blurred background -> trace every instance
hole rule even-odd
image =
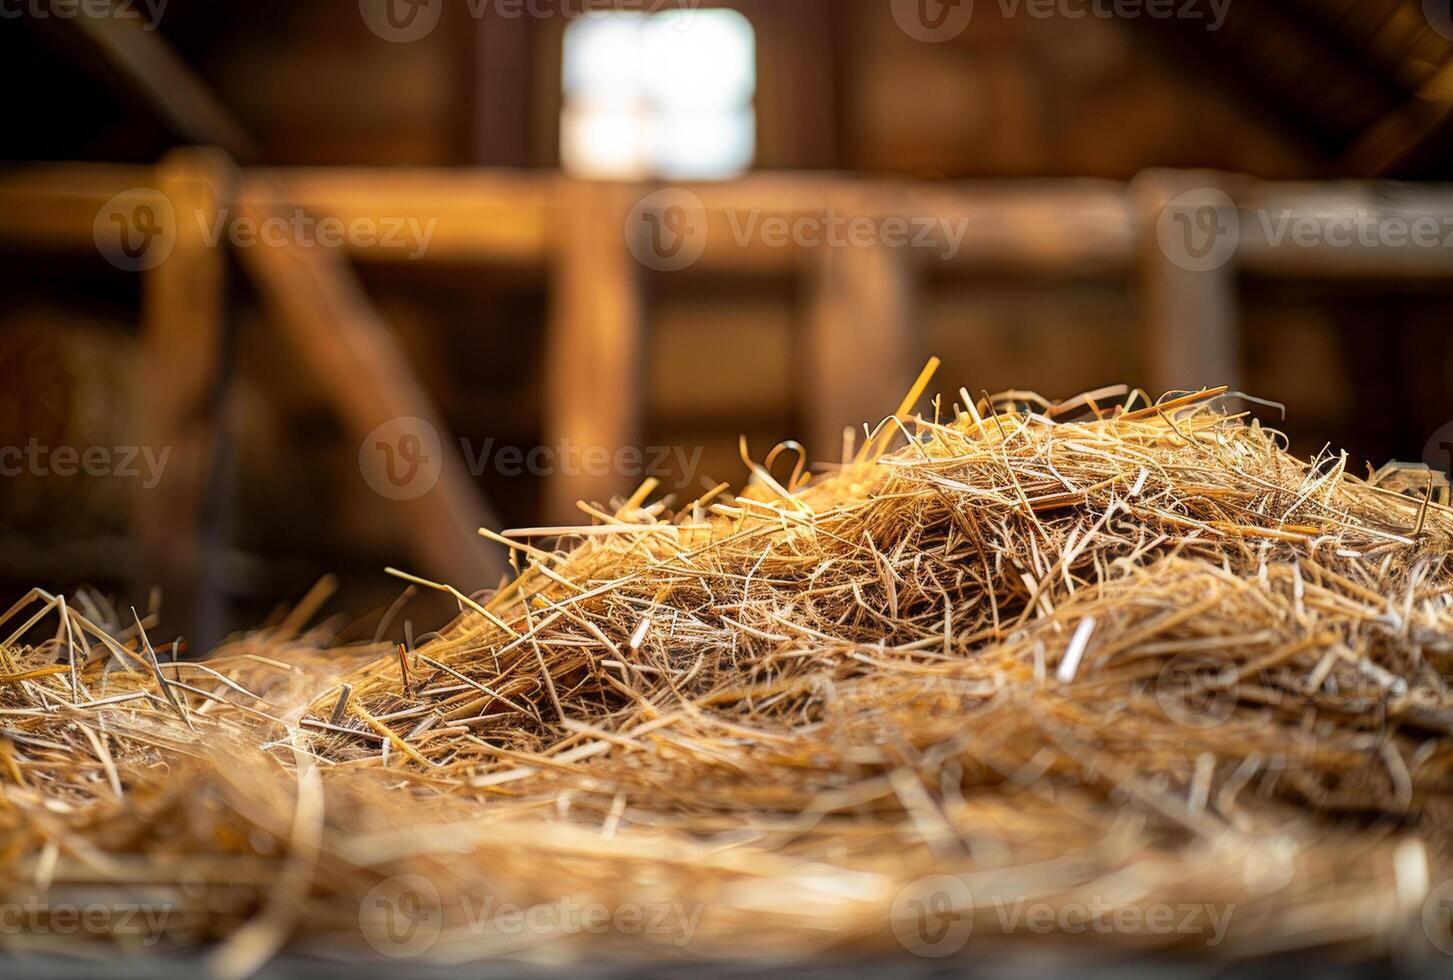
[[[627,496],[648,476],[680,504],[744,473],[739,435],[755,459],[795,437],[817,465],[842,459],[845,431],[889,414],[931,353],[945,362],[931,391],[1033,390],[1053,399],[1120,382],[1153,391],[1221,383],[1286,406],[1257,413],[1285,430],[1298,454],[1345,446],[1354,473],[1396,459],[1449,468],[1453,421],[1453,189],[1453,29],[1447,0],[744,0],[740,2],[533,0],[0,0],[0,78],[8,92],[0,196],[0,599],[88,584],[129,604],[163,589],[162,632],[209,644],[228,631],[258,624],[329,572],[342,584],[331,604],[365,638],[401,586],[382,571],[390,564],[473,591],[497,583],[504,554],[474,529],[589,523],[573,502]],[[433,627],[449,612],[448,600],[411,612]]]

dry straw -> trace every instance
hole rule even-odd
[[[928,372],[902,407],[831,475],[809,477],[791,445],[754,464],[742,494],[721,487],[695,501],[651,501],[652,484],[607,510],[583,505],[583,526],[505,533],[520,575],[494,595],[459,598],[460,619],[421,648],[329,650],[298,623],[232,644],[202,663],[177,663],[147,640],[143,620],[37,593],[0,621],[0,902],[131,904],[166,910],[151,927],[98,929],[99,939],[139,953],[210,941],[215,972],[241,977],[284,949],[465,959],[493,956],[783,957],[950,951],[1011,949],[1026,936],[1116,949],[1177,947],[1235,955],[1330,945],[1371,952],[1408,948],[1451,863],[1453,513],[1430,498],[1395,494],[1349,472],[1345,455],[1296,460],[1276,433],[1230,410],[1221,388],[1161,399],[1110,388],[1055,405],[1018,391],[912,416]],[[33,927],[0,936],[12,948],[76,940]],[[495,912],[515,906],[538,913],[525,922]]]

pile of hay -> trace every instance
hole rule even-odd
[[[1220,389],[1160,400],[1110,389],[1054,406],[1018,392],[909,417],[918,389],[847,464],[819,479],[769,456],[739,496],[718,490],[670,509],[646,488],[579,528],[509,533],[520,576],[493,596],[460,597],[461,618],[418,648],[326,651],[294,628],[237,642],[202,664],[174,663],[102,609],[78,610],[43,594],[2,621],[15,633],[0,651],[0,901],[41,907],[31,929],[0,931],[6,947],[76,944],[45,918],[65,903],[167,910],[100,937],[134,952],[223,940],[212,954],[218,973],[241,977],[283,949],[462,960],[489,956],[776,957],[969,952],[1060,938],[1072,948],[1179,949],[1237,955],[1329,945],[1376,953],[1445,943],[1453,795],[1453,510],[1378,487],[1348,472],[1345,456],[1294,459],[1278,434],[1228,410]],[[16,645],[46,615],[60,624],[51,642]]]

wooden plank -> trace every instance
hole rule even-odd
[[[893,412],[915,378],[917,353],[912,328],[915,284],[912,263],[904,248],[876,244],[869,246],[821,247],[814,254],[804,362],[808,375],[808,451],[813,462],[838,463],[842,458],[844,427],[857,429],[856,445],[863,444],[862,423],[873,426]]]
[[[235,172],[225,154],[190,148],[169,153],[157,170],[156,189],[170,201],[175,234],[169,255],[144,273],[141,342],[141,398],[138,407],[138,443],[168,461],[158,485],[138,492],[135,530],[141,554],[141,596],[153,586],[161,587],[164,620],[169,633],[188,636],[196,649],[209,649],[223,637],[225,613],[219,562],[220,525],[218,485],[221,445],[219,426],[226,345],[227,257],[224,249],[207,242],[203,228],[212,226],[219,211],[229,205],[235,188]]]
[[[0,173],[0,242],[28,247],[73,250],[95,249],[94,228],[98,215],[114,196],[135,188],[155,188],[157,179],[154,168],[111,164],[55,163],[19,166]]]
[[[676,189],[693,196],[707,223],[700,256],[691,267],[698,272],[765,275],[794,275],[805,268],[802,228],[810,236],[821,233],[823,219],[837,202],[862,199],[859,183],[827,174],[760,173],[725,182],[675,184]]]
[[[500,553],[477,536],[478,527],[500,525],[472,484],[464,460],[411,371],[399,343],[366,298],[356,278],[336,249],[302,247],[290,242],[282,246],[258,245],[238,249],[239,257],[277,321],[334,406],[347,431],[360,442],[360,463],[365,481],[389,501],[410,533],[415,557],[431,575],[467,593],[494,585],[506,568]],[[243,184],[238,211],[254,221],[289,217],[290,211],[274,202],[286,199],[283,188],[261,182],[267,178],[250,174]]]
[[[1124,274],[1135,265],[1139,229],[1123,183],[1092,180],[1014,182],[1004,186],[964,183],[937,186],[888,181],[859,181],[823,174],[756,174],[728,183],[682,185],[699,199],[709,222],[709,240],[696,268],[712,272],[779,273],[799,260],[803,245],[794,229],[808,221],[807,236],[814,241],[827,237],[823,221],[835,221],[840,236],[846,234],[844,223],[868,217],[878,222],[896,218],[895,226],[879,225],[873,235],[909,241],[905,252],[915,263],[965,274],[1004,271],[1026,274],[1092,276]],[[787,244],[781,243],[783,222],[789,227]]]
[[[1203,272],[1187,271],[1152,253],[1143,272],[1142,287],[1144,292],[1148,386],[1156,395],[1175,389],[1195,389],[1208,385],[1227,385],[1235,389],[1240,383],[1239,350],[1236,328],[1234,275],[1228,267]]]
[[[1048,276],[1119,275],[1138,267],[1143,216],[1122,183],[1084,180],[1011,182],[992,186],[970,182],[939,186],[853,181],[821,174],[756,174],[732,182],[680,185],[698,197],[709,222],[706,248],[693,267],[696,271],[778,275],[804,268],[803,245],[793,240],[781,245],[765,230],[824,218],[831,211],[840,219],[855,217],[855,207],[906,218],[914,235],[924,227],[933,232],[924,246],[908,249],[915,262],[952,273],[1002,272]],[[270,187],[277,197],[269,203],[348,223],[363,222],[383,233],[404,223],[391,237],[403,246],[370,244],[366,235],[344,242],[343,250],[354,260],[384,263],[407,261],[542,266],[552,254],[563,183],[555,174],[498,170],[288,168],[249,171],[260,194]],[[1453,224],[1453,189],[1446,184],[1398,184],[1373,181],[1271,182],[1217,175],[1238,200],[1241,213],[1237,263],[1248,272],[1290,277],[1437,278],[1453,275],[1444,247],[1369,247],[1356,241],[1302,245],[1270,241],[1265,229],[1285,218],[1324,220],[1357,213],[1425,216],[1445,228]],[[155,186],[152,168],[124,165],[59,163],[23,166],[0,172],[0,242],[63,249],[92,249],[94,220],[112,196],[133,188]],[[429,229],[426,249],[416,253],[410,220]]]
[[[1235,260],[1239,219],[1230,197],[1217,186],[1217,176],[1154,171],[1138,177],[1132,192],[1139,207],[1142,222],[1140,284],[1144,314],[1145,384],[1153,393],[1223,384],[1236,388],[1239,382],[1239,348],[1236,323]]]
[[[966,273],[1003,272],[1049,276],[1121,276],[1135,266],[1140,229],[1124,183],[1107,181],[1071,179],[1067,180],[1013,182],[1006,185],[956,184],[910,188],[897,212],[909,218],[915,232],[933,230],[933,247],[914,247],[910,253],[919,261]]]
[[[1453,277],[1453,189],[1445,184],[1413,184],[1355,181],[1317,182],[1248,182],[1234,191],[1241,211],[1237,263],[1248,273],[1285,278],[1431,279]]]
[[[627,248],[627,218],[641,193],[629,186],[571,181],[563,189],[551,276],[551,307],[546,356],[546,437],[550,445],[583,447],[597,456],[639,444],[641,433],[641,387],[644,371],[641,281],[644,270]],[[640,476],[618,472],[614,466],[580,466],[555,474],[547,485],[545,509],[548,521],[572,520],[577,499],[605,503],[614,495],[629,493]]]
[[[253,172],[267,179],[254,182],[260,193],[270,187],[280,191],[280,199],[271,203],[300,206],[317,218],[329,217],[349,228],[374,229],[389,240],[372,243],[376,235],[347,235],[344,246],[351,258],[367,262],[449,262],[543,267],[548,260],[558,181],[553,174],[498,170],[467,170],[359,168],[291,168]]]
[[[1126,202],[1124,185],[1100,181],[1040,182],[991,188],[970,184],[926,188],[892,182],[863,183],[825,175],[762,174],[726,183],[680,185],[699,198],[709,221],[708,243],[699,261],[699,270],[771,274],[795,267],[801,246],[792,240],[780,246],[767,230],[825,217],[830,210],[840,219],[852,219],[862,211],[905,218],[914,237],[924,228],[933,233],[923,246],[909,249],[915,260],[963,272],[1005,269],[1043,274],[1108,274],[1128,270],[1135,259],[1138,229]],[[410,219],[434,226],[424,261],[543,263],[549,254],[562,185],[555,175],[493,170],[291,168],[251,172],[271,179],[258,185],[279,188],[279,204],[293,202],[315,215],[382,225]],[[76,167],[74,182],[64,174],[42,179],[42,167],[0,177],[0,234],[55,222],[59,238],[76,243],[89,238],[91,220],[104,198],[87,185],[121,189],[144,182],[144,168]],[[355,242],[344,245],[351,257],[371,263],[410,260],[409,249],[375,247]],[[43,194],[44,209],[30,205],[31,194]],[[68,195],[77,195],[82,203],[63,207]]]

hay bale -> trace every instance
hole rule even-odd
[[[1054,405],[1023,392],[963,401],[941,417],[909,416],[918,388],[849,461],[820,478],[768,455],[742,493],[649,503],[652,485],[576,527],[507,532],[520,576],[492,597],[459,596],[460,619],[417,649],[319,653],[309,636],[254,636],[198,666],[165,665],[144,642],[38,596],[65,628],[48,644],[0,651],[5,855],[0,870],[12,890],[100,880],[172,894],[179,918],[155,932],[164,946],[222,938],[217,968],[241,976],[290,942],[459,960],[504,955],[796,956],[908,950],[930,956],[1053,936],[1068,944],[1244,953],[1335,945],[1375,952],[1404,947],[1449,877],[1453,510],[1358,479],[1341,456],[1293,459],[1280,435],[1227,408],[1220,388],[1160,400],[1113,388]],[[523,933],[477,910],[509,905],[545,912]],[[570,908],[611,911],[602,932],[568,920]],[[656,930],[614,912],[661,914]]]

